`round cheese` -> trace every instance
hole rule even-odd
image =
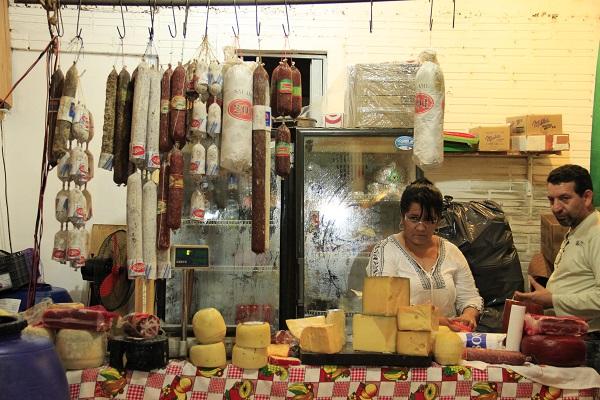
[[[86,330],[64,329],[60,329],[56,335],[55,348],[66,370],[75,370],[100,367],[104,362],[104,358],[106,353],[106,345],[107,341],[105,332],[95,332]]]
[[[268,363],[267,348],[248,348],[242,347],[236,344],[233,348],[232,355],[232,364],[240,368],[247,369],[258,369],[264,367]]]
[[[211,344],[223,341],[226,333],[226,327],[225,322],[220,312],[214,308],[205,308],[196,312],[192,320],[193,330],[196,338],[200,344]]]
[[[459,365],[464,349],[464,345],[459,335],[454,332],[439,332],[435,337],[434,354],[434,358],[437,363],[443,365]]]
[[[271,343],[271,335],[269,323],[263,322],[246,322],[237,325],[236,332],[236,344],[242,347],[249,348],[266,348]]]
[[[48,338],[51,342],[54,342],[54,331],[48,328],[46,328],[42,326],[30,326],[28,325],[22,332],[23,335],[27,335],[31,336],[42,337]]]
[[[191,363],[198,367],[208,367],[212,368],[217,367],[221,367],[226,365],[226,350],[223,342],[219,342],[212,344],[204,344],[192,346],[189,353],[189,358]]]

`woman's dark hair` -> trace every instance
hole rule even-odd
[[[579,196],[583,196],[586,190],[592,190],[593,192],[592,180],[588,170],[578,165],[571,164],[567,164],[556,168],[550,172],[547,179],[547,183],[555,185],[563,183],[574,182],[574,190]]]
[[[443,197],[440,191],[432,182],[425,178],[419,178],[406,187],[401,197],[400,207],[402,215],[405,215],[409,210],[412,203],[418,203],[421,207],[422,213],[421,218],[428,221],[433,221],[438,219],[441,217],[443,209]]]

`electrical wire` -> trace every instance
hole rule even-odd
[[[7,222],[8,234],[10,252],[13,252],[11,232],[10,219],[9,207],[8,198],[8,192],[7,175],[5,157],[5,150],[4,152],[5,144],[5,139],[3,129],[3,122],[0,121],[0,142],[2,162],[3,167],[4,181],[4,187],[5,201]]]

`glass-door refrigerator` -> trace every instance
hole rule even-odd
[[[405,186],[415,179],[417,169],[412,160],[412,129],[298,129],[295,137],[296,249],[298,268],[297,305],[296,316],[323,315],[327,309],[343,308],[348,316],[361,311],[361,300],[357,292],[362,291],[362,284],[371,250],[378,241],[400,230],[400,196]]]

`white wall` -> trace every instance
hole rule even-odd
[[[452,1],[434,2],[433,31],[429,31],[429,2],[425,0],[374,3],[374,32],[369,34],[369,4],[296,6],[290,8],[290,47],[297,50],[327,51],[328,57],[328,88],[324,112],[343,111],[346,65],[355,63],[405,60],[414,57],[425,47],[437,48],[446,81],[446,129],[466,129],[477,124],[503,122],[506,116],[524,113],[562,113],[564,129],[571,134],[572,151],[561,157],[551,157],[536,161],[535,178],[542,180],[549,166],[568,161],[588,166],[595,67],[600,33],[600,8],[596,0],[512,0],[496,1],[462,0],[457,3],[456,28],[452,29]],[[14,107],[4,124],[7,149],[7,161],[13,244],[16,249],[32,246],[37,199],[44,119],[45,83],[44,68],[41,62],[14,94]],[[90,8],[81,12],[81,24],[86,53],[80,61],[80,71],[86,71],[82,79],[82,97],[95,116],[97,135],[89,146],[96,157],[99,153],[106,76],[114,64],[121,67],[119,41],[116,28],[122,21],[117,8]],[[49,40],[44,11],[40,8],[10,5],[10,18],[13,50],[13,74],[16,81]],[[177,11],[179,37],[171,39],[167,27],[172,21],[170,9],[162,9],[155,18],[156,44],[162,63],[177,63],[183,50],[185,61],[191,57],[199,45],[204,31],[205,7],[190,10],[187,41],[181,41],[183,10]],[[54,197],[61,185],[52,171],[45,197],[45,226],[42,250],[46,281],[73,290],[83,286],[79,273],[50,260],[53,235],[60,228],[54,218]],[[125,223],[125,190],[114,186],[109,172],[98,171],[89,185],[94,201],[94,217],[91,223]],[[280,26],[285,20],[284,7],[260,7],[261,49],[280,49],[286,46]],[[148,19],[147,8],[130,8],[125,16],[127,31],[124,53],[142,54],[146,48]],[[210,11],[208,36],[218,56],[222,57],[221,47],[234,43],[230,26],[235,22],[232,7]],[[257,48],[253,6],[240,9],[241,48]],[[61,48],[68,49],[68,42],[74,35],[77,12],[73,6],[62,12],[67,30]],[[60,63],[65,72],[75,56],[71,54],[62,54]],[[132,71],[139,59],[128,57],[125,62]]]

